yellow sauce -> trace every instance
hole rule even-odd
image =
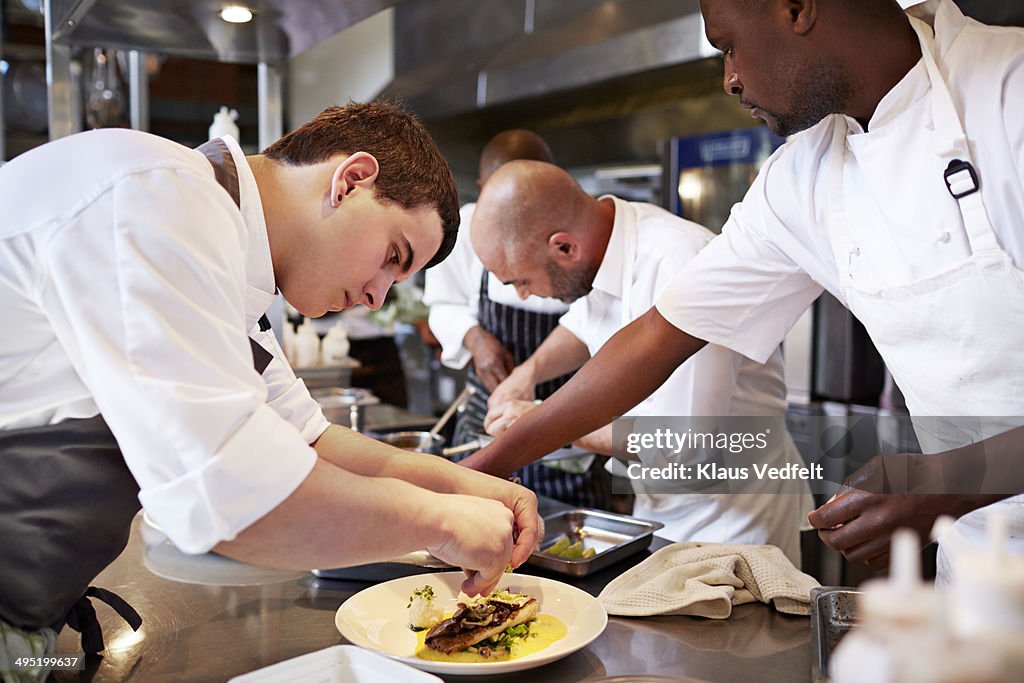
[[[540,613],[533,621],[529,622],[529,635],[524,639],[516,639],[509,654],[493,654],[489,657],[484,657],[477,653],[465,651],[456,652],[449,655],[429,648],[424,644],[427,630],[419,631],[416,656],[421,659],[440,662],[479,663],[517,659],[542,650],[567,635],[567,626],[558,619],[548,614]],[[446,614],[444,618],[449,618],[452,614]],[[476,646],[485,645],[486,641]]]

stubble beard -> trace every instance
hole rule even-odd
[[[818,63],[800,78],[793,78],[784,88],[792,105],[788,112],[773,111],[758,107],[762,116],[770,130],[777,135],[786,137],[812,127],[831,114],[843,113],[851,100],[854,89],[849,78],[836,66]],[[802,85],[798,81],[807,85]]]
[[[564,303],[569,304],[589,294],[592,289],[592,285],[594,274],[588,273],[584,266],[579,266],[575,268],[564,270],[549,262],[547,266],[547,273],[549,277],[552,289],[552,297],[560,300]]]

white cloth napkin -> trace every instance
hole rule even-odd
[[[609,614],[622,616],[689,615],[725,620],[731,615],[733,606],[758,601],[773,605],[780,612],[797,615],[809,615],[810,590],[820,585],[814,578],[799,571],[777,546],[683,542],[664,547],[638,565],[611,581],[597,598]]]

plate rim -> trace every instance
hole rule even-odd
[[[348,602],[357,596],[369,591],[397,582],[406,582],[418,577],[401,577],[369,586],[346,598],[335,613],[335,627],[348,643],[381,655],[424,671],[435,673],[457,675],[483,675],[509,673],[538,667],[569,656],[587,647],[607,629],[608,615],[596,597],[577,587],[556,579],[528,574],[515,574],[516,577],[559,586],[560,590],[568,589],[579,593],[598,607],[601,617],[600,628],[596,628],[594,632],[584,637],[583,641],[569,650],[545,656],[542,650],[519,659],[489,663],[485,662],[462,663],[456,662],[440,662],[400,655],[356,643],[343,631],[341,622],[342,612]],[[450,576],[461,580],[465,578],[463,573],[459,571],[451,572],[436,572],[430,575],[434,577]]]

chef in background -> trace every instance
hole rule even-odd
[[[536,498],[523,487],[386,446],[328,422],[288,365],[264,315],[279,290],[299,311],[312,318],[360,304],[379,309],[391,284],[442,260],[452,248],[458,225],[457,193],[450,171],[426,130],[411,114],[383,102],[332,107],[255,156],[246,157],[232,138],[217,138],[195,150],[140,132],[112,128],[65,137],[23,154],[0,170],[0,204],[8,208],[0,226],[0,305],[6,321],[0,349],[0,668],[9,669],[16,654],[44,654],[66,622],[82,633],[86,653],[104,649],[89,597],[107,601],[137,629],[141,619],[122,599],[89,583],[122,551],[139,503],[179,548],[188,553],[214,552],[246,562],[285,568],[335,567],[379,561],[421,548],[467,570],[466,592],[489,591],[509,564],[522,564],[537,541]]]
[[[540,382],[580,367],[618,330],[648,310],[679,269],[698,254],[715,236],[706,228],[647,203],[625,201],[612,196],[590,197],[565,170],[541,162],[513,161],[496,171],[481,194],[471,231],[473,244],[486,267],[498,278],[516,288],[521,296],[536,295],[572,302],[568,312],[531,357],[517,367],[493,392],[486,425],[495,434],[535,407],[533,389]],[[708,345],[690,362],[675,370],[660,388],[625,414],[656,419],[675,416],[706,418],[723,431],[738,424],[729,418],[766,417],[774,427],[770,447],[734,455],[736,461],[779,467],[803,462],[785,427],[786,391],[779,348],[762,365],[722,346]],[[660,535],[674,540],[777,545],[799,567],[800,561],[799,529],[812,505],[807,483],[756,480],[696,493],[690,485],[651,488],[634,477],[634,516],[666,524]],[[503,476],[530,461],[515,451],[505,451],[499,461],[486,449],[459,464]],[[613,440],[611,423],[576,440],[576,445],[597,453],[628,457]],[[696,449],[686,449],[671,460],[692,465],[702,454]]]
[[[424,302],[430,306],[429,325],[442,346],[442,362],[453,368],[469,367],[466,383],[476,390],[458,416],[452,445],[468,444],[484,433],[484,422],[491,392],[520,363],[527,359],[557,326],[568,305],[558,300],[533,296],[520,297],[515,287],[504,284],[483,266],[468,236],[477,205],[469,203],[462,207],[459,236],[450,257],[426,274]],[[531,462],[515,473],[525,485],[538,493],[577,507],[610,508],[611,476],[602,468],[606,458],[581,456],[552,463]],[[554,163],[548,143],[535,133],[520,128],[497,133],[485,146],[480,156],[477,186],[483,188],[492,174],[502,165],[515,159]],[[568,379],[568,375],[552,378],[537,387],[537,397],[543,399],[550,395]]]
[[[824,542],[853,560],[880,567],[887,565],[891,532],[909,526],[925,537],[939,514],[960,518],[940,540],[938,579],[947,580],[952,560],[966,544],[981,544],[986,514],[997,506],[1007,513],[1016,550],[1024,551],[1024,497],[1024,428],[1024,270],[1024,29],[989,27],[964,17],[952,0],[930,0],[904,13],[894,0],[702,0],[707,39],[724,53],[724,89],[777,134],[794,136],[769,159],[717,239],[688,264],[649,311],[614,337],[561,391],[522,419],[490,447],[494,459],[511,452],[532,455],[597,428],[650,393],[681,364],[708,342],[727,346],[754,360],[766,360],[805,309],[826,288],[861,320],[902,389],[926,454],[877,457],[847,480],[850,487],[809,516]]]

